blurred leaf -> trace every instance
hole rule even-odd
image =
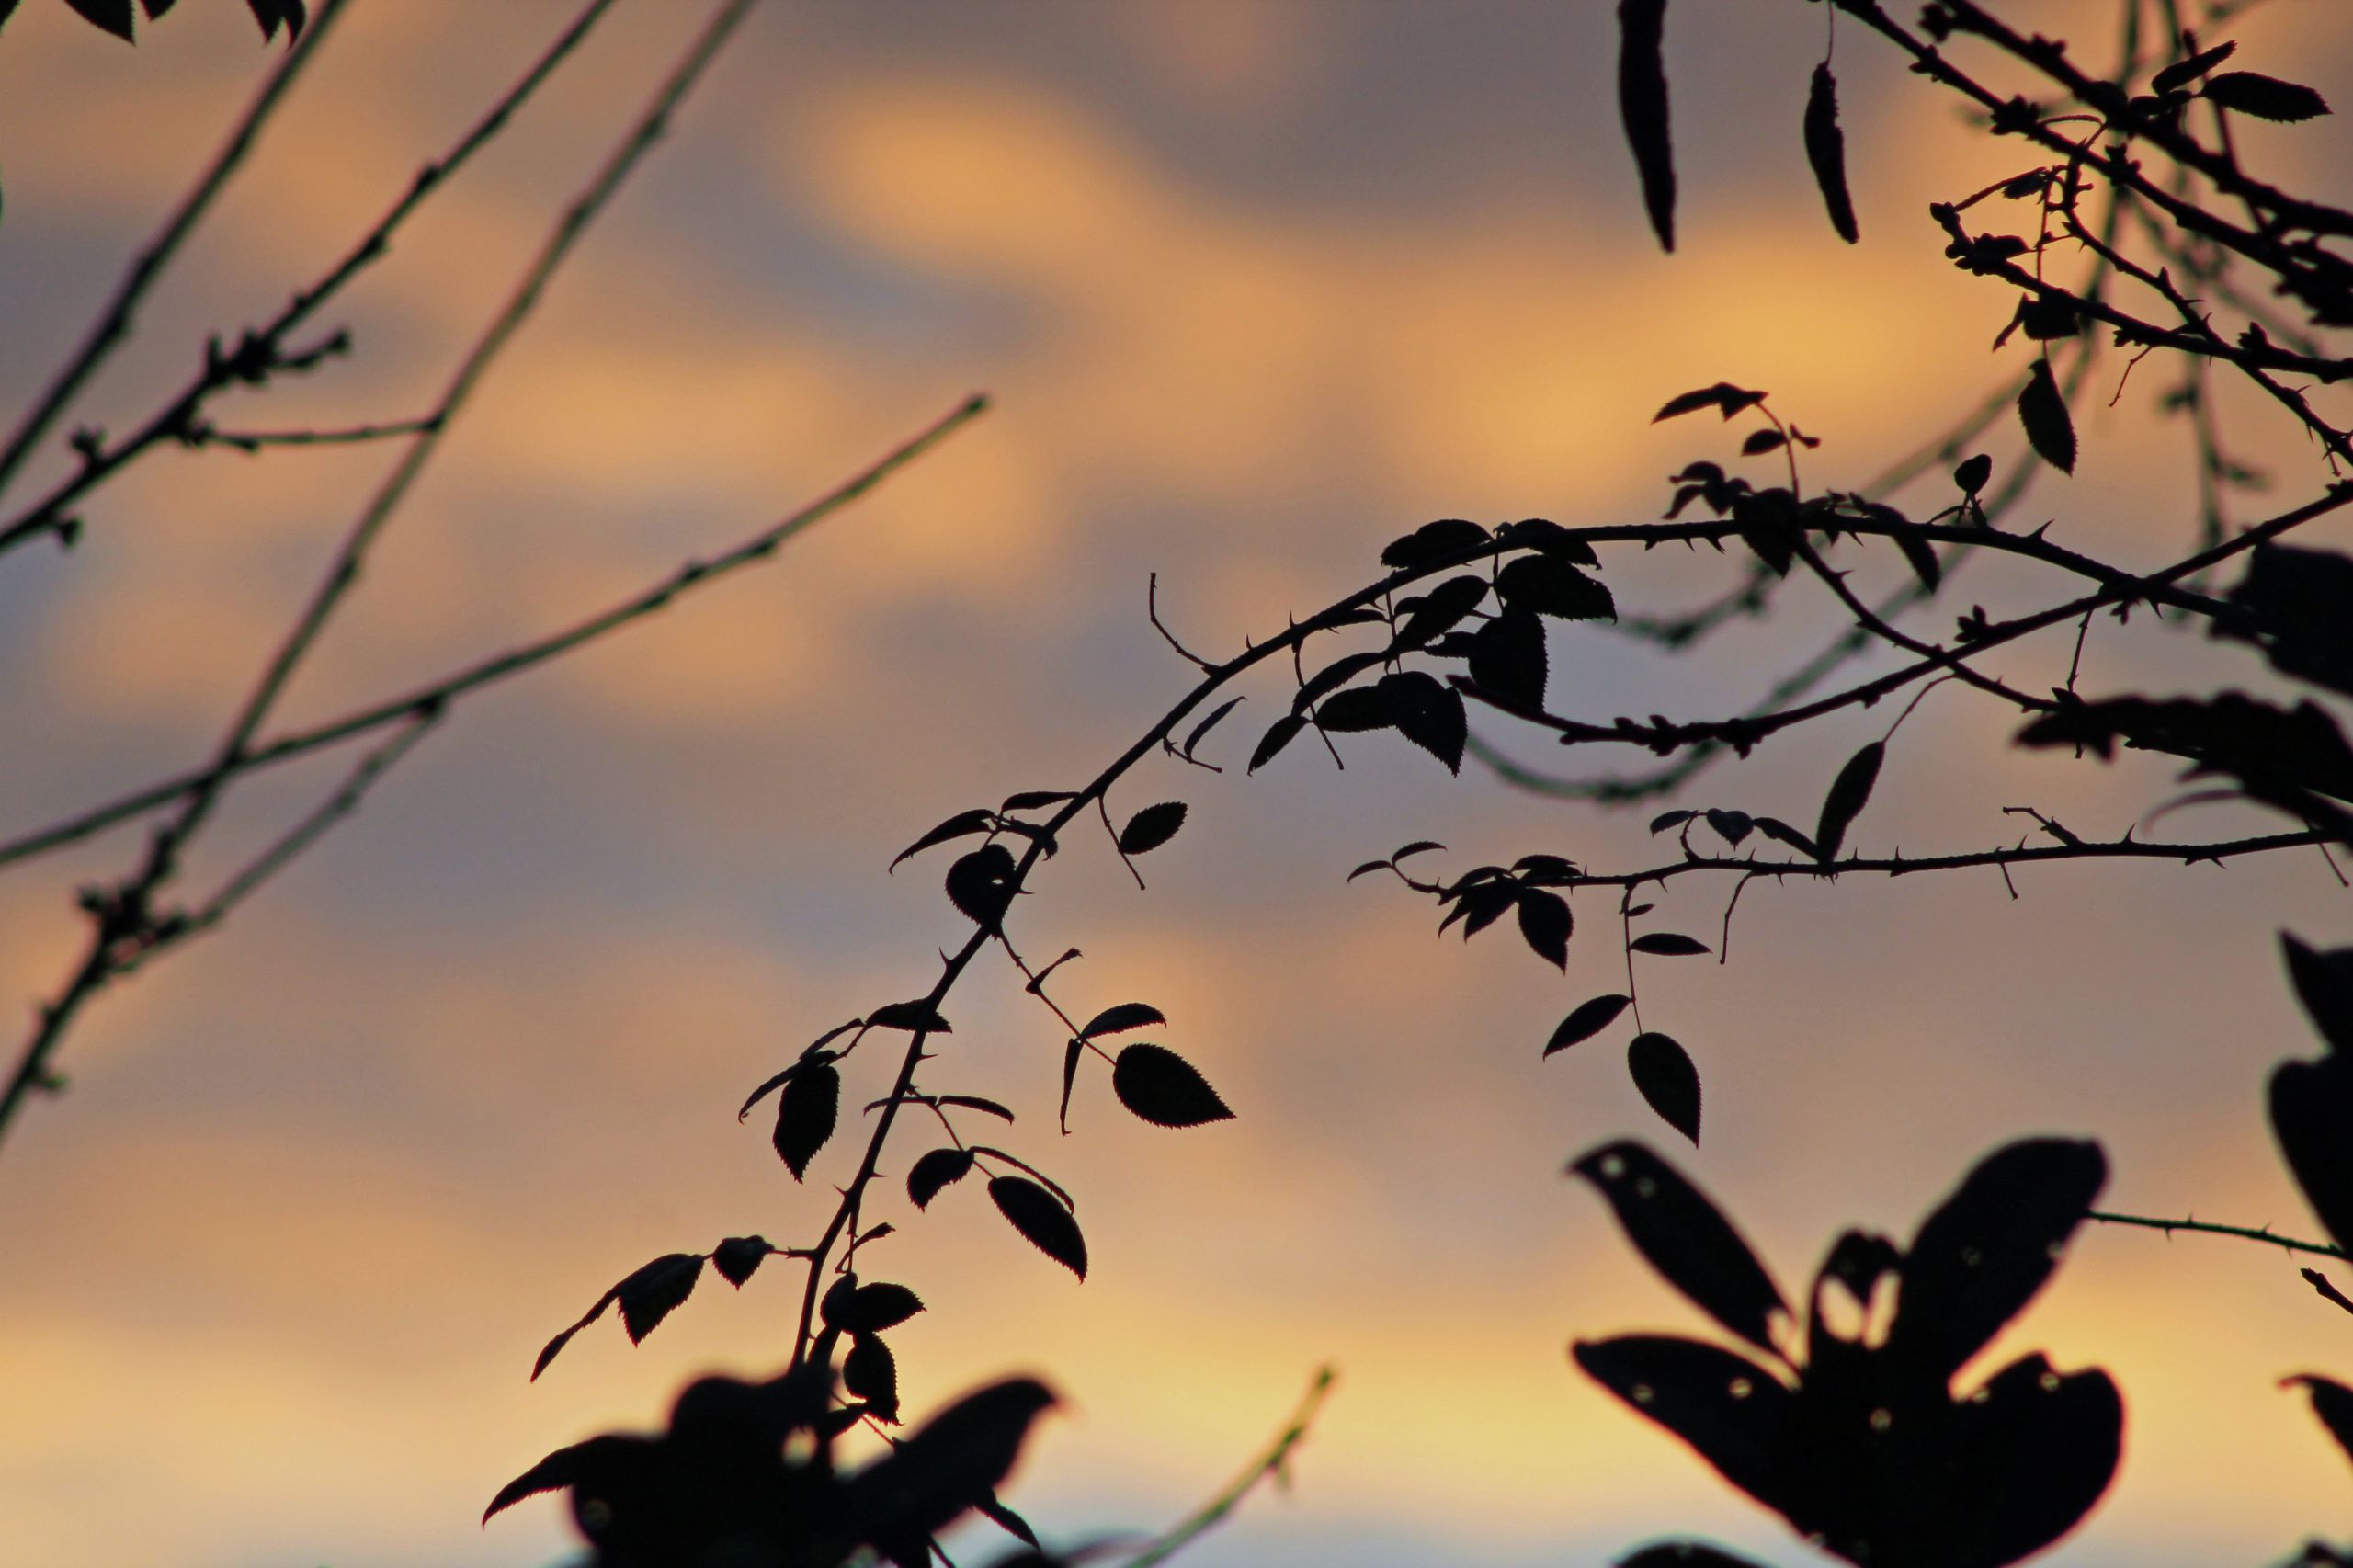
[[[1711,1345],[1669,1336],[1631,1335],[1597,1342],[1577,1342],[1571,1349],[1579,1368],[1638,1412],[1682,1438],[1734,1486],[1768,1504],[1789,1494],[1790,1471],[1806,1461],[1806,1448],[1797,1426],[1798,1409],[1790,1391],[1764,1369],[1735,1353]]]
[[[2071,475],[2076,458],[2076,438],[2064,398],[2056,385],[2048,359],[2038,359],[2016,405],[2022,425],[2034,449],[2047,463]]]
[[[1633,1084],[1655,1113],[1697,1145],[1699,1141],[1702,1088],[1694,1064],[1680,1044],[1665,1034],[1653,1031],[1636,1035],[1629,1046],[1628,1065]]]
[[[2268,1103],[2273,1130],[2286,1162],[2315,1214],[2338,1245],[2353,1251],[2353,1056],[2333,1053],[2316,1062],[2290,1061],[2279,1063],[2269,1079]]]
[[[1645,1547],[1620,1560],[1615,1568],[1759,1568],[1758,1564],[1703,1542],[1689,1540],[1670,1540]]]
[[[1711,387],[1688,392],[1670,399],[1652,418],[1653,423],[1713,407],[1727,421],[1746,409],[1759,405],[1765,401],[1768,393],[1745,390],[1721,381]]]
[[[992,1178],[987,1190],[1000,1211],[1015,1229],[1047,1256],[1065,1266],[1083,1280],[1086,1271],[1086,1251],[1082,1233],[1071,1213],[1040,1186],[1021,1176],[1002,1176]]]
[[[1839,125],[1836,82],[1826,61],[1814,66],[1802,130],[1805,153],[1835,231],[1848,244],[1859,243],[1859,227],[1847,185],[1843,132]]]
[[[2286,963],[2299,1000],[2331,1051],[2353,1057],[2353,947],[2322,952],[2311,948],[2291,934],[2282,932],[2281,941]]]
[[[2298,122],[2331,113],[2324,97],[2311,87],[2249,72],[2231,72],[2212,76],[2205,82],[2201,94],[2208,101],[2231,110],[2285,124]]]
[[[133,0],[66,0],[67,4],[87,22],[128,42],[133,40]]]
[[[1954,1450],[1948,1477],[1953,1561],[1991,1564],[2012,1563],[2050,1545],[2084,1517],[2106,1490],[2120,1460],[2123,1410],[2115,1384],[2098,1369],[2061,1376],[2037,1353],[2011,1364],[1953,1408]]]
[[[1588,1040],[1610,1025],[1631,1004],[1631,996],[1612,994],[1594,997],[1575,1007],[1554,1030],[1543,1051],[1546,1057]]]
[[[1234,1115],[1196,1069],[1176,1053],[1154,1043],[1136,1043],[1122,1049],[1114,1063],[1113,1088],[1120,1100],[1137,1117],[1162,1127],[1182,1128],[1231,1119]]]
[[[2314,1374],[2301,1374],[2283,1379],[2281,1387],[2302,1386],[2307,1391],[2315,1415],[2344,1451],[2348,1460],[2353,1460],[2353,1389],[2331,1379]]]
[[[1630,1240],[1664,1278],[1721,1325],[1778,1358],[1772,1335],[1772,1319],[1790,1311],[1778,1288],[1744,1239],[1712,1202],[1665,1160],[1641,1142],[1619,1142],[1589,1153],[1571,1165],[1570,1172],[1587,1180],[1611,1206]]]
[[[1620,114],[1636,165],[1651,225],[1664,250],[1673,252],[1676,187],[1669,126],[1668,92],[1663,60],[1663,35],[1665,0],[1620,0],[1618,11],[1620,32],[1619,86]]]
[[[2152,77],[2149,86],[2153,94],[2163,95],[2185,87],[2235,52],[2236,41],[2226,41],[2221,44],[2196,53],[2159,71]]]
[[[1743,439],[1741,449],[1743,456],[1758,456],[1777,450],[1789,444],[1787,436],[1779,430],[1768,428],[1752,432]]]

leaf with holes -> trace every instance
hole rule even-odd
[[[1844,136],[1839,125],[1836,80],[1826,61],[1814,66],[1802,129],[1804,150],[1835,231],[1848,244],[1859,243],[1859,227],[1847,185]]]
[[[1654,956],[1697,956],[1708,954],[1711,950],[1704,944],[1684,934],[1670,932],[1653,932],[1635,937],[1629,946],[1632,951]]]
[[[1632,1082],[1653,1110],[1696,1145],[1699,1140],[1701,1111],[1701,1085],[1694,1064],[1681,1044],[1663,1033],[1653,1031],[1637,1035],[1629,1045],[1628,1064]]]
[[[949,869],[945,881],[946,892],[956,908],[983,927],[993,931],[999,925],[1014,896],[1016,863],[1011,853],[1001,845],[992,844],[961,858]]]
[[[1002,1176],[991,1178],[988,1190],[998,1210],[1015,1229],[1047,1256],[1071,1269],[1082,1280],[1086,1276],[1087,1262],[1084,1237],[1074,1217],[1054,1197],[1038,1184],[1020,1176]]]
[[[1574,1008],[1554,1030],[1543,1051],[1546,1057],[1588,1040],[1614,1022],[1631,1004],[1631,997],[1612,993],[1592,998]]]
[[[1525,942],[1540,957],[1565,972],[1568,943],[1574,928],[1573,914],[1566,901],[1555,892],[1523,887],[1519,892],[1518,901],[1518,924]]]
[[[909,1171],[906,1181],[909,1199],[919,1210],[926,1209],[943,1188],[965,1176],[973,1167],[973,1156],[968,1149],[942,1148],[931,1151],[920,1157]]]
[[[1569,1173],[1584,1178],[1610,1204],[1629,1239],[1665,1279],[1721,1325],[1770,1354],[1778,1354],[1771,1335],[1774,1317],[1789,1315],[1787,1304],[1767,1270],[1722,1212],[1681,1174],[1647,1146],[1631,1141],[1615,1142],[1584,1155],[1570,1165]]]
[[[1105,1035],[1125,1032],[1141,1027],[1165,1025],[1167,1021],[1160,1010],[1147,1003],[1131,1002],[1106,1008],[1092,1017],[1079,1031],[1080,1039],[1093,1040]]]
[[[1651,225],[1664,250],[1673,252],[1676,189],[1669,122],[1668,91],[1663,59],[1663,39],[1665,0],[1620,0],[1618,11],[1620,37],[1618,81],[1620,116],[1635,162]]]
[[[1849,826],[1868,803],[1884,758],[1884,743],[1875,742],[1864,745],[1843,766],[1824,801],[1813,839],[1813,856],[1824,864],[1836,858]]]
[[[2036,453],[2052,466],[2071,475],[2076,460],[2077,443],[2070,415],[2047,359],[2038,360],[2016,403],[2019,419]]]
[[[1231,1119],[1233,1114],[1211,1085],[1181,1056],[1156,1044],[1138,1043],[1123,1048],[1114,1063],[1113,1088],[1123,1105],[1141,1119],[1163,1127],[1182,1128]]]
[[[1183,801],[1168,801],[1148,806],[1131,817],[1117,836],[1120,853],[1131,857],[1143,854],[1162,846],[1173,838],[1185,823],[1188,808]]]
[[[779,1114],[771,1142],[797,1182],[803,1179],[808,1165],[834,1132],[838,1116],[841,1080],[838,1070],[828,1062],[801,1074],[786,1085],[779,1099]]]
[[[1571,1351],[1580,1369],[1640,1414],[1682,1438],[1735,1487],[1771,1505],[1787,1494],[1786,1479],[1808,1452],[1799,1398],[1769,1372],[1739,1354],[1711,1344],[1669,1336],[1629,1335],[1598,1342],[1576,1342]]]

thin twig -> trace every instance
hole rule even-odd
[[[438,421],[434,415],[417,419],[341,428],[276,431],[225,431],[203,425],[189,437],[192,445],[222,444],[253,452],[266,447],[279,446],[291,447],[355,444],[431,432],[438,428]]]
[[[2353,1261],[2353,1255],[2333,1244],[2305,1242],[2274,1233],[2268,1227],[2253,1228],[2199,1221],[2193,1219],[2171,1220],[2136,1216],[2096,1210],[2087,1214],[2089,1219],[2105,1223],[2158,1230],[2169,1235],[2176,1231],[2235,1237],[2276,1245],[2290,1253],[2302,1253]]]
[[[1313,1422],[1337,1375],[1329,1364],[1317,1371],[1302,1401],[1270,1447],[1216,1496],[1153,1540],[1125,1563],[1125,1568],[1154,1568],[1226,1518],[1261,1482],[1272,1477],[1279,1484],[1287,1481],[1289,1458],[1309,1434]]]

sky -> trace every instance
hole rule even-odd
[[[0,1512],[18,1565],[536,1564],[568,1533],[553,1501],[475,1524],[508,1476],[565,1442],[655,1423],[704,1370],[773,1371],[789,1357],[797,1270],[710,1281],[641,1346],[608,1321],[534,1381],[545,1338],[649,1258],[753,1233],[805,1240],[856,1146],[845,1136],[797,1187],[743,1095],[842,1020],[918,992],[969,927],[941,898],[937,851],[885,873],[931,823],[1019,790],[1069,788],[1117,756],[1189,686],[1154,628],[1222,657],[1372,580],[1381,546],[1422,521],[1639,521],[1679,466],[1732,453],[1714,422],[1651,425],[1661,402],[1730,379],[1824,437],[1810,482],[1864,484],[2024,364],[1988,350],[2008,302],[1942,258],[1928,201],[2018,172],[2019,148],[1985,141],[1859,29],[1835,36],[1862,244],[1836,239],[1805,176],[1797,136],[1828,9],[1682,0],[1668,38],[1682,179],[1680,248],[1651,244],[1619,131],[1603,4],[1163,0],[1110,6],[979,0],[761,7],[592,232],[427,469],[316,656],[287,693],[291,728],[462,666],[707,558],[856,472],[975,391],[991,412],[768,562],[455,709],[362,810],[217,932],[119,984],[85,1013],[59,1059],[71,1092],[33,1107],[0,1151]],[[1062,1540],[1155,1528],[1195,1504],[1278,1429],[1316,1367],[1340,1378],[1290,1487],[1254,1499],[1188,1559],[1201,1565],[1591,1562],[1654,1535],[1696,1532],[1789,1565],[1824,1560],[1585,1379],[1571,1338],[1701,1327],[1563,1169],[1596,1143],[1648,1140],[1720,1198],[1790,1290],[1849,1224],[1906,1233],[1994,1146],[2035,1133],[2097,1137],[2126,1210],[2314,1231],[2261,1118],[2261,1082],[2313,1045],[2279,969],[2281,928],[2341,944],[2353,903],[2317,856],[2187,869],[2062,865],[1835,886],[1758,884],[1733,919],[1729,961],[1658,960],[1641,975],[1651,1027],[1689,1048],[1707,1086],[1699,1149],[1657,1123],[1626,1081],[1620,1029],[1551,1060],[1540,1046],[1575,1003],[1620,987],[1608,899],[1586,896],[1564,976],[1502,931],[1433,941],[1436,915],[1393,884],[1346,872],[1414,838],[1455,868],[1543,850],[1629,869],[1672,858],[1643,811],[1519,790],[1363,737],[1343,773],[1302,744],[1254,777],[1237,767],[1287,683],[1249,699],[1201,749],[1214,773],[1146,764],[1113,811],[1187,801],[1141,892],[1098,837],[1048,867],[1013,928],[1026,954],[1085,953],[1057,978],[1073,1010],[1141,998],[1236,1119],[1185,1131],[1144,1126],[1081,1078],[1070,1135],[1053,1131],[1063,1036],[999,961],[977,965],[950,1004],[943,1085],[1016,1108],[1002,1138],[1074,1190],[1093,1263],[1083,1286],[955,1188],[869,1256],[930,1309],[892,1336],[912,1411],[1015,1370],[1061,1391],[1007,1499]],[[0,559],[0,837],[197,764],[212,744],[395,448],[165,450],[85,507],[80,547]],[[2341,1529],[2351,1476],[2283,1375],[2348,1369],[2343,1324],[2271,1248],[2096,1227],[1982,1367],[2040,1349],[2109,1368],[2130,1414],[2118,1483],[2051,1561],[2086,1568],[2283,1556]],[[357,0],[73,420],[129,428],[197,361],[324,270],[565,24],[556,0]],[[0,35],[0,400],[23,406],[276,59],[239,6],[181,6],[131,49],[31,0]],[[628,0],[322,324],[356,351],[215,411],[222,429],[330,428],[418,415],[708,7]],[[2231,835],[2263,820],[2230,806],[2146,821],[2178,792],[2167,769],[2011,752],[2013,723],[1955,687],[1905,725],[1851,843],[1872,852],[1986,849],[2032,804],[2086,834]],[[2127,565],[2171,560],[2191,539],[2190,477],[2161,362],[2076,403],[2082,459],[2023,515]],[[1597,719],[1742,708],[1836,630],[1835,605],[1793,585],[1771,620],[1673,658],[1586,626],[1555,631],[1554,709]],[[134,825],[0,873],[0,989],[29,1007],[72,963],[76,888],[135,863]],[[1892,715],[1850,712],[1701,775],[1678,803],[1807,819],[1842,760]],[[2096,629],[2084,687],[2262,686],[2252,654],[2144,623]],[[2353,102],[2353,9],[2276,0],[2239,24],[2242,60]],[[231,794],[191,876],[209,885],[336,786],[347,755],[287,766]],[[2218,404],[2269,493],[2234,498],[2241,521],[2313,494],[2322,475],[2252,402]],[[1738,563],[1620,551],[1604,574],[1627,610],[1663,613],[1733,580]],[[2249,130],[2248,158],[2341,187],[2337,122]],[[2006,13],[2107,58],[2105,5],[2020,5]],[[1620,760],[1559,753],[1505,720],[1479,733],[1528,767],[1579,776]],[[1686,879],[1662,919],[1716,943],[1730,888]],[[1981,563],[1956,587],[2015,607],[2055,590]],[[2068,640],[2029,642],[2002,667],[2063,679]],[[67,472],[60,442],[0,511]],[[1985,440],[2000,469],[2026,460],[2007,423]]]

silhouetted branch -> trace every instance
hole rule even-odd
[[[1289,1458],[1306,1437],[1337,1375],[1328,1364],[1318,1370],[1298,1407],[1268,1449],[1211,1501],[1158,1537],[1128,1561],[1124,1568],[1154,1568],[1226,1518],[1261,1482],[1272,1477],[1279,1484],[1287,1483]]]
[[[2348,1312],[2353,1312],[2353,1301],[2320,1271],[2307,1267],[2300,1270],[2301,1275],[2323,1299]]]
[[[135,257],[105,310],[74,356],[63,366],[40,400],[26,415],[0,453],[0,494],[4,492],[36,444],[45,436],[87,380],[131,334],[139,305],[243,161],[260,132],[339,17],[346,0],[325,0],[277,69],[272,73],[219,152],[153,239]],[[13,540],[0,536],[0,549]]]
[[[439,421],[435,415],[418,419],[336,429],[274,431],[223,431],[208,425],[199,426],[188,437],[191,445],[223,444],[251,452],[271,446],[303,446],[356,444],[432,432],[438,428]]]
[[[2092,1210],[2087,1218],[2105,1223],[2157,1230],[2170,1236],[2176,1231],[2234,1237],[2268,1244],[2287,1251],[2353,1260],[2353,1255],[2333,1244],[2306,1242],[2275,1234],[2268,1227],[2253,1228],[2199,1221],[2192,1219],[2170,1220]]]

